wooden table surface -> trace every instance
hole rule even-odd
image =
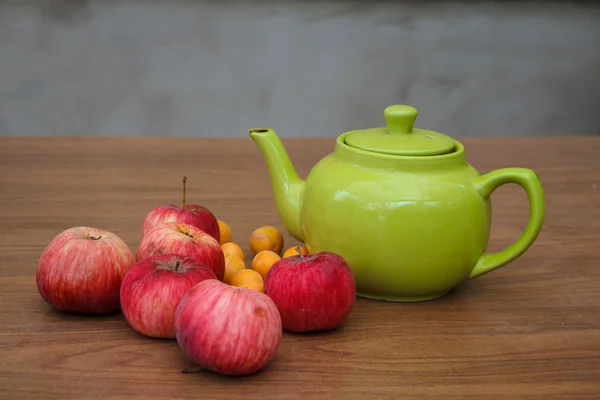
[[[267,369],[251,376],[231,378],[204,371],[184,374],[179,370],[190,365],[173,340],[152,340],[134,332],[120,313],[105,316],[85,317],[58,313],[44,303],[35,285],[36,263],[45,245],[61,230],[82,224],[112,230],[135,250],[139,244],[142,219],[151,208],[161,203],[180,202],[181,176],[188,176],[188,202],[202,203],[231,225],[234,238],[250,256],[248,237],[254,228],[268,223],[283,229],[275,209],[268,174],[257,148],[250,139],[92,138],[6,138],[0,138],[0,399],[139,399],[332,399],[455,398],[565,399],[600,398],[600,138],[465,139],[468,161],[482,172],[511,165],[536,169],[545,189],[547,206],[546,225],[533,247],[517,261],[480,278],[465,283],[443,298],[424,303],[398,304],[359,299],[347,322],[338,331],[306,335],[285,333],[279,351]],[[489,250],[497,250],[510,244],[523,230],[529,212],[526,197],[520,187],[506,186],[494,193],[493,229]],[[332,149],[333,140],[284,140],[301,176],[305,177],[311,166]],[[297,243],[286,233],[286,245]]]

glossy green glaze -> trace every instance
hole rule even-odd
[[[412,156],[437,155],[447,153],[453,150],[455,143],[453,139],[441,133],[422,129],[414,128],[414,124],[418,114],[415,108],[403,105],[394,105],[386,108],[383,113],[388,127],[367,129],[348,132],[345,136],[345,143],[352,147],[379,153]]]
[[[449,152],[436,145],[437,155],[397,155],[387,153],[397,142],[400,153],[403,139],[379,142],[379,150],[363,149],[348,145],[346,139],[357,132],[348,132],[338,136],[334,151],[318,162],[309,173],[305,182],[299,178],[282,143],[271,129],[252,129],[248,133],[256,143],[266,160],[280,217],[289,233],[304,243],[310,252],[333,251],[346,259],[353,271],[357,286],[357,294],[364,297],[393,301],[418,301],[432,299],[445,294],[462,281],[480,276],[506,264],[523,254],[534,242],[542,227],[545,210],[542,187],[534,171],[522,168],[505,168],[482,175],[466,162],[464,145],[456,141]],[[491,254],[485,252],[490,235],[491,215],[491,195],[496,188],[506,183],[516,183],[524,188],[529,198],[531,216],[524,231],[515,243],[503,251]],[[395,134],[411,135],[413,127],[409,122],[409,128]],[[448,138],[438,133],[443,144]]]

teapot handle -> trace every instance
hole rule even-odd
[[[514,183],[523,187],[528,197],[530,216],[524,231],[516,241],[506,249],[493,253],[483,253],[469,275],[469,279],[473,279],[505,265],[525,253],[537,238],[542,228],[545,215],[545,203],[543,190],[540,181],[534,171],[524,168],[502,168],[477,177],[475,184],[480,194],[486,201],[496,189],[502,185],[510,183]]]

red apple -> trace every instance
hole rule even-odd
[[[142,239],[137,250],[137,261],[158,254],[176,254],[182,256],[194,258],[206,264],[215,274],[218,280],[222,281],[224,276],[225,266],[225,257],[221,246],[218,241],[204,231],[192,225],[181,223],[168,223],[153,227]]]
[[[272,299],[277,306],[281,316],[284,329],[294,332],[308,332],[334,329],[343,323],[350,314],[355,302],[356,290],[354,276],[349,266],[343,258],[337,254],[330,252],[321,252],[314,254],[293,256],[281,259],[274,263],[265,277],[264,286],[265,293]]]
[[[231,286],[213,279],[200,282],[193,287],[183,296],[176,310],[174,323],[176,339],[184,354],[198,365],[215,372],[230,375],[245,375],[254,373],[264,368],[274,357],[280,345],[282,330],[281,319],[276,306],[270,298],[264,294],[253,290]]]
[[[171,222],[176,222],[190,224],[204,231],[214,238],[218,241],[220,240],[220,230],[218,222],[214,214],[206,207],[196,204],[185,204],[186,196],[186,179],[184,176],[183,181],[183,198],[182,205],[178,206],[171,204],[160,205],[152,209],[146,216],[143,222],[142,229],[142,237],[146,235],[152,228],[158,225]]]
[[[122,280],[127,271],[135,262],[134,256],[126,243],[116,235],[105,230],[87,227],[72,227],[58,234],[44,249],[38,262],[36,277],[37,287],[43,299],[50,305],[61,311],[94,314],[102,314],[118,310],[120,304],[119,293]]]
[[[160,254],[140,260],[130,268],[122,281],[120,293],[121,309],[126,319],[132,328],[143,335],[155,338],[175,338],[173,323],[175,311],[179,302],[185,293],[195,284],[207,279],[216,279],[214,272],[202,262],[192,258],[169,254]]]

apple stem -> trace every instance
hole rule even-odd
[[[91,237],[88,238],[91,240],[98,240],[102,238],[102,236],[96,237],[91,236]]]
[[[191,366],[189,367],[188,367],[181,369],[181,373],[192,373],[197,372],[203,369],[202,367],[198,366]]]
[[[304,256],[299,246],[298,245],[295,249],[300,256],[302,261],[303,259],[304,261]]]
[[[184,175],[183,180],[183,197],[182,204],[182,208],[183,210],[185,206],[186,196],[186,181],[187,179]]]
[[[178,271],[181,264],[181,261],[178,260],[175,265],[175,269],[176,273]]]

